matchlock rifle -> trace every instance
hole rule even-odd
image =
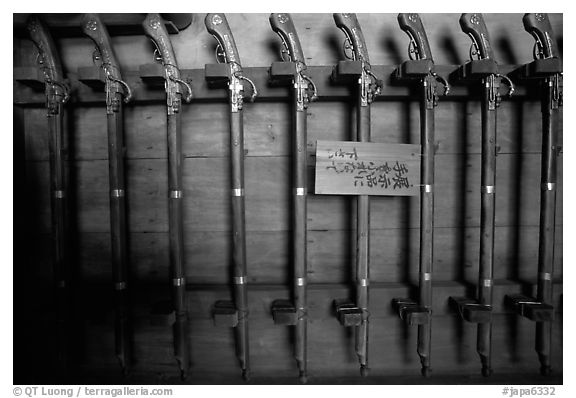
[[[214,309],[214,315],[216,323],[220,322],[235,328],[236,340],[236,352],[242,371],[243,378],[249,381],[250,373],[249,337],[248,318],[249,310],[248,301],[246,247],[244,163],[243,98],[245,92],[241,81],[246,81],[251,85],[252,91],[251,101],[257,96],[257,91],[252,81],[243,75],[239,54],[227,20],[224,14],[216,13],[206,15],[205,22],[207,30],[218,42],[217,51],[217,59],[221,64],[215,65],[216,73],[206,73],[206,79],[224,81],[229,91],[230,117],[231,198],[232,210],[233,269],[234,303],[222,301],[217,302]],[[207,69],[212,65],[206,65]]]
[[[155,44],[165,71],[165,88],[167,96],[168,179],[169,213],[169,242],[172,290],[175,315],[175,322],[173,326],[174,340],[174,352],[179,365],[182,379],[187,377],[190,364],[188,337],[188,318],[186,306],[186,285],[184,265],[183,226],[183,193],[182,174],[183,168],[181,122],[182,100],[182,85],[186,90],[185,102],[189,102],[192,97],[192,91],[190,85],[180,78],[180,73],[171,42],[163,21],[159,14],[148,14],[143,22],[143,27],[146,34]]]
[[[292,205],[293,209],[292,222],[292,246],[294,278],[293,288],[294,302],[283,300],[277,300],[271,305],[275,324],[295,325],[296,332],[295,345],[295,357],[299,371],[299,378],[302,383],[307,382],[307,240],[307,108],[309,103],[317,97],[316,87],[312,81],[305,73],[307,67],[299,39],[290,14],[284,13],[270,14],[270,22],[272,30],[281,38],[284,48],[282,55],[287,55],[289,62],[280,62],[272,64],[271,73],[271,78],[286,81],[291,85],[293,110],[292,117],[293,145],[292,171],[293,179]]]
[[[533,298],[522,295],[508,295],[507,299],[515,308],[519,315],[536,322],[536,332],[535,347],[541,365],[540,369],[541,375],[550,375],[551,368],[552,322],[554,318],[553,295],[553,279],[556,200],[558,140],[560,113],[562,102],[561,82],[562,78],[562,63],[553,31],[547,13],[524,14],[523,20],[524,28],[535,38],[534,61],[521,68],[520,78],[536,80],[540,85],[542,121],[542,151],[540,207],[539,242],[537,297]]]
[[[403,63],[396,73],[396,78],[403,81],[416,82],[420,99],[421,165],[420,228],[419,279],[419,296],[417,301],[409,299],[394,299],[393,302],[401,318],[409,325],[418,325],[418,331],[417,352],[420,358],[422,375],[429,376],[431,372],[432,288],[434,213],[434,108],[438,105],[437,83],[441,82],[444,87],[444,95],[448,94],[450,88],[446,80],[439,76],[434,70],[434,63],[428,39],[420,16],[415,13],[402,13],[397,16],[400,28],[407,33],[410,39],[409,54],[410,60]]]
[[[130,88],[122,79],[121,73],[107,29],[97,14],[85,14],[82,21],[83,32],[95,43],[96,49],[94,59],[99,59],[105,78],[106,111],[107,119],[110,204],[111,258],[116,295],[115,346],[115,353],[119,361],[124,374],[128,373],[131,363],[132,344],[131,329],[129,319],[129,307],[127,287],[128,272],[126,194],[124,164],[124,158],[125,148],[123,138],[123,109],[122,102],[128,103],[132,96]]]
[[[464,298],[451,298],[464,320],[478,324],[477,329],[477,351],[480,357],[482,366],[482,374],[487,377],[493,373],[491,362],[492,334],[492,307],[493,285],[495,214],[496,151],[497,133],[497,109],[501,101],[500,88],[502,79],[509,85],[508,95],[512,95],[515,87],[508,77],[499,73],[487,29],[481,13],[463,13],[459,21],[462,29],[472,40],[470,51],[471,62],[464,65],[459,69],[460,76],[463,80],[480,81],[482,86],[481,112],[482,120],[481,189],[480,249],[479,258],[479,275],[476,300],[471,300]]]
[[[61,61],[54,41],[46,24],[37,16],[31,15],[27,21],[27,27],[30,37],[38,51],[37,62],[44,78],[49,139],[50,189],[52,241],[52,259],[55,284],[57,341],[56,345],[58,370],[66,374],[70,354],[68,332],[70,314],[70,293],[71,253],[69,196],[70,192],[69,186],[67,142],[68,135],[66,129],[64,104],[69,100],[69,90],[65,83]]]
[[[355,302],[351,303],[346,299],[335,300],[334,305],[340,322],[345,326],[355,326],[355,349],[360,365],[361,376],[368,376],[369,306],[369,276],[370,254],[369,246],[370,236],[370,200],[368,195],[358,195],[356,199],[356,211],[353,218],[355,223],[355,242],[356,252],[354,256],[355,274]],[[356,136],[352,138],[360,142],[370,142],[370,106],[375,96],[381,92],[382,83],[372,72],[365,40],[356,16],[352,13],[334,13],[333,17],[337,27],[344,32],[346,38],[345,45],[345,55],[356,64],[358,73],[354,75],[356,103]],[[350,57],[346,50],[351,51]],[[337,72],[335,79],[339,78]]]

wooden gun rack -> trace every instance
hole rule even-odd
[[[137,71],[124,71],[123,76],[127,84],[132,88],[134,96],[133,104],[160,103],[165,101],[163,70],[161,64],[145,64]],[[43,83],[36,67],[14,67],[14,105],[43,105],[45,101],[43,90]],[[70,73],[67,78],[71,91],[71,102],[75,104],[99,104],[104,102],[104,97],[92,88],[94,82],[103,78],[98,66],[83,68],[79,68],[76,73]],[[345,100],[351,98],[352,90],[349,86],[333,84],[332,80],[333,66],[309,66],[305,72],[317,83],[319,101]],[[398,67],[394,65],[375,65],[371,67],[375,75],[383,78],[382,94],[376,97],[376,101],[385,101],[410,100],[414,99],[413,90],[407,85],[399,83],[392,77]],[[191,84],[194,94],[193,102],[227,102],[227,93],[223,90],[210,90],[205,69],[181,69],[181,77]],[[287,101],[289,97],[288,88],[269,84],[270,67],[248,67],[243,69],[245,75],[253,80],[259,91],[258,101]],[[455,80],[454,74],[459,69],[458,65],[437,65],[434,70],[452,85],[450,96],[442,97],[441,101],[460,101],[476,98],[475,89]],[[520,100],[531,97],[537,98],[537,93],[530,90],[529,86],[518,86],[512,99]],[[522,67],[515,65],[499,65],[500,74],[508,75]]]

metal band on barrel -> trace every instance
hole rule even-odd
[[[236,197],[240,197],[244,196],[244,189],[242,188],[233,188],[232,191],[232,196]]]
[[[494,194],[495,192],[495,186],[493,185],[485,185],[487,186],[482,186],[482,193],[489,194]]]
[[[307,191],[306,188],[301,187],[293,189],[296,196],[302,196],[306,195]]]
[[[122,281],[123,282],[116,282],[115,285],[115,290],[120,291],[125,290],[127,286],[126,282]]]
[[[425,193],[429,193],[433,192],[433,185],[429,184],[424,184],[423,187],[423,189]]]
[[[122,189],[115,189],[111,191],[111,196],[114,197],[124,197],[125,195],[125,191]]]
[[[233,280],[234,284],[239,285],[241,285],[246,284],[247,280],[247,277],[245,276],[241,276],[237,277],[234,277]]]
[[[359,280],[360,287],[361,286],[366,287],[370,284],[369,283],[368,279],[365,279],[363,278]]]
[[[529,299],[527,300],[519,300],[514,303],[518,304],[540,304],[542,303],[534,300]]]
[[[296,285],[299,286],[304,286],[305,284],[305,279],[303,278],[296,278]]]
[[[183,277],[181,278],[174,278],[172,281],[174,286],[178,286],[177,287],[185,285],[185,278]]]
[[[174,199],[178,199],[182,198],[183,194],[182,190],[171,190],[170,193],[170,198]]]
[[[552,280],[552,278],[551,273],[545,272],[541,272],[543,273],[539,273],[539,279],[543,280],[547,280],[548,281]]]
[[[542,185],[542,190],[552,191],[555,190],[556,186],[556,183],[545,183],[543,184]]]
[[[63,190],[54,190],[53,192],[54,198],[60,199],[65,198],[65,191]]]

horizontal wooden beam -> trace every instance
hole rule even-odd
[[[165,93],[162,84],[149,83],[151,80],[162,81],[162,75],[154,65],[143,65],[139,71],[124,71],[123,76],[135,95],[132,104],[149,103],[165,102]],[[353,88],[345,84],[335,84],[332,79],[333,66],[309,66],[306,73],[316,83],[319,101],[347,100],[353,97]],[[417,94],[412,85],[396,81],[392,76],[398,67],[393,65],[374,65],[371,71],[384,82],[382,94],[376,97],[376,101],[417,100]],[[38,78],[38,73],[29,67],[15,67],[14,72],[14,105],[41,105],[45,104],[44,91],[31,87],[30,81]],[[223,88],[212,88],[207,84],[205,69],[182,69],[181,74],[182,78],[190,82],[194,95],[192,103],[227,101],[227,90]],[[284,86],[271,85],[269,81],[269,67],[253,67],[244,69],[244,75],[254,81],[259,95],[256,101],[287,101],[289,97],[289,89]],[[81,68],[77,72],[68,74],[68,81],[72,95],[71,102],[75,104],[103,104],[105,100],[104,92],[92,89],[90,85],[82,82],[88,72],[88,68]],[[449,81],[452,86],[449,96],[441,96],[440,101],[479,99],[476,86],[455,81],[454,76],[459,66],[455,65],[438,65],[435,69],[438,75]],[[518,85],[512,99],[523,99],[534,94],[528,86]],[[517,65],[500,65],[501,74],[508,74],[518,69]],[[507,85],[502,85],[503,99],[507,99]],[[249,85],[245,84],[247,98],[249,95]]]
[[[170,286],[167,280],[166,285],[154,284],[131,284],[131,301],[136,322],[171,325],[174,316],[170,301]],[[74,285],[79,293],[74,300],[84,311],[78,316],[99,321],[113,317],[113,291],[110,284],[85,282]],[[211,320],[214,303],[219,300],[231,300],[232,289],[231,285],[197,284],[188,284],[186,288],[186,298],[189,317],[198,320]],[[351,284],[330,284],[309,284],[307,288],[308,302],[308,315],[310,319],[319,320],[335,319],[333,300],[352,297],[354,288]],[[416,298],[417,286],[408,283],[388,282],[370,284],[370,315],[372,319],[398,318],[397,313],[392,304],[392,300],[397,297],[409,297]],[[290,288],[286,285],[248,284],[248,295],[251,319],[272,319],[271,307],[274,300],[281,299],[290,299]],[[455,281],[435,281],[433,285],[432,311],[434,317],[457,316],[456,310],[450,306],[449,296],[466,296],[473,298],[475,288],[473,284]],[[505,295],[523,292],[529,295],[536,292],[536,283],[507,280],[494,280],[493,314],[515,314],[514,308],[508,306],[505,300]],[[554,294],[552,302],[555,312],[562,312],[563,283],[557,280],[554,284]],[[38,292],[51,287],[44,284],[35,288]],[[45,311],[46,317],[51,316],[50,311]],[[339,327],[335,320],[334,327]]]

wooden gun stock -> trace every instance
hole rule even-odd
[[[540,49],[543,54],[544,58],[548,58],[559,57],[559,53],[558,48],[550,22],[546,13],[532,13],[534,14],[526,13],[523,18],[524,29],[534,37]]]
[[[111,76],[116,79],[121,79],[121,73],[111,42],[107,29],[97,14],[85,14],[82,21],[82,29],[84,33],[93,40],[100,54],[103,65]]]
[[[300,42],[292,20],[290,14],[286,13],[280,13],[276,14],[272,13],[269,18],[272,30],[280,36],[288,51],[292,62],[295,62],[305,64],[305,60]]]
[[[45,77],[52,82],[63,82],[64,78],[61,62],[53,39],[46,24],[41,19],[34,15],[31,15],[27,22],[27,27],[31,39],[38,49],[40,56],[40,63],[42,64]]]
[[[494,55],[485,23],[481,13],[463,13],[459,20],[462,31],[471,37],[481,59],[494,59]]]
[[[165,66],[169,65],[173,66],[176,71],[178,66],[172,44],[169,38],[169,35],[166,29],[163,21],[159,14],[150,13],[146,17],[142,24],[146,35],[154,42],[160,54],[162,61]],[[177,70],[176,73],[180,73]],[[180,77],[178,75],[174,77]]]
[[[400,13],[397,18],[401,29],[407,33],[414,44],[416,57],[420,60],[427,59],[433,60],[431,51],[427,36],[420,16],[416,13]]]
[[[361,29],[357,19],[356,14],[350,13],[334,13],[333,16],[337,27],[343,31],[352,44],[354,57],[355,60],[361,60],[369,63],[368,53],[365,40]]]
[[[208,32],[217,40],[224,52],[227,63],[235,63],[239,66],[241,65],[239,54],[227,20],[224,14],[215,13],[213,14],[207,14],[205,20],[205,24]]]

